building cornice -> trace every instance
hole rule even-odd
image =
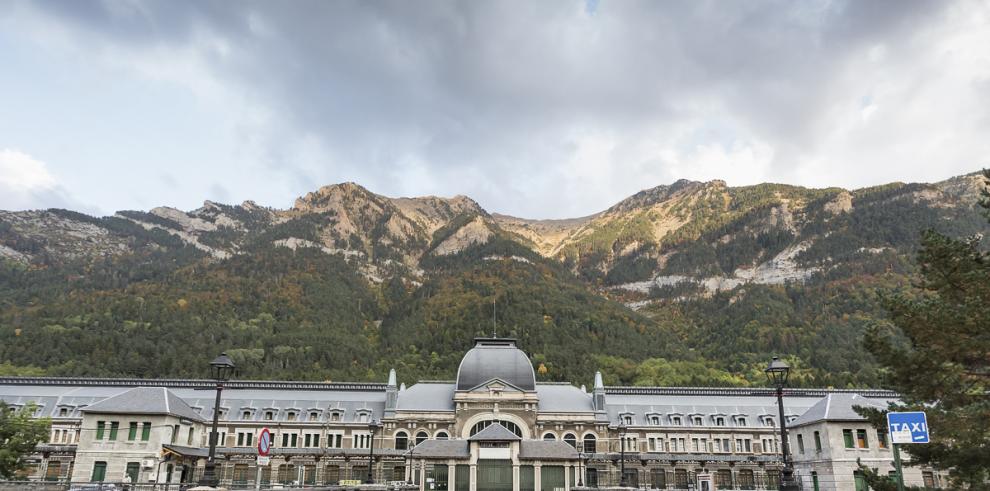
[[[207,379],[161,379],[115,378],[65,377],[0,377],[0,385],[68,386],[77,387],[155,387],[214,390],[217,382]],[[235,380],[223,383],[226,389],[258,389],[352,391],[385,392],[387,386],[383,383],[322,382],[290,381]]]
[[[684,396],[738,396],[775,397],[775,388],[730,388],[708,387],[648,387],[626,386],[607,386],[603,388],[606,394],[613,395],[661,395]],[[803,388],[789,388],[784,390],[784,395],[792,397],[823,397],[831,393],[841,393],[858,394],[864,397],[877,398],[899,398],[900,396],[897,392],[881,389],[825,389]]]

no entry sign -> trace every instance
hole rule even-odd
[[[271,443],[272,443],[270,431],[268,428],[262,428],[262,429],[258,438],[258,445],[257,447],[259,456],[265,457],[269,455],[271,450]]]

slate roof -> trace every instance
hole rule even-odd
[[[519,441],[521,438],[497,422],[491,424],[476,434],[468,438],[469,441]]]
[[[468,442],[464,440],[426,440],[405,452],[412,458],[420,457],[429,458],[466,458],[470,456],[468,446]]]
[[[827,395],[796,419],[790,423],[791,427],[801,426],[823,421],[866,421],[864,417],[855,412],[854,406],[874,407],[880,409],[887,409],[886,401],[881,401],[864,397],[858,394],[840,393],[832,393]]]
[[[568,384],[549,384],[537,383],[536,388],[539,399],[539,410],[549,412],[593,412],[592,398],[591,395],[572,385]]]
[[[193,410],[184,400],[165,388],[159,387],[139,387],[133,388],[90,405],[81,412],[119,414],[169,415],[196,421],[205,421],[202,417]]]
[[[563,441],[552,441],[529,440],[520,442],[520,447],[519,458],[524,459],[565,460],[577,460],[579,456],[575,448]]]
[[[456,381],[456,390],[470,390],[493,379],[498,379],[523,391],[534,391],[536,386],[535,375],[532,364],[529,358],[523,351],[516,347],[515,340],[507,338],[476,338],[474,347],[465,354],[459,366]]]
[[[456,385],[452,382],[434,382],[426,381],[417,383],[406,389],[398,391],[397,410],[402,411],[454,411],[454,404],[453,399]]]

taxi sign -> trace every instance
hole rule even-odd
[[[887,413],[888,429],[893,444],[907,444],[930,443],[929,430],[927,425],[926,414],[923,412],[891,412]]]
[[[259,456],[264,457],[269,456],[271,449],[272,439],[270,431],[268,428],[262,428],[262,429],[258,438],[258,443],[257,447]]]

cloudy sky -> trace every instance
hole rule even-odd
[[[537,218],[582,216],[597,211],[639,190],[679,179],[725,179],[731,186],[770,181],[812,186],[858,187],[892,181],[932,181],[990,166],[990,1],[608,1],[323,1],[315,2],[39,1],[0,0],[0,209],[67,207],[100,214],[165,205],[193,210],[206,199],[236,204],[249,198],[267,206],[289,207],[295,197],[327,184],[352,180],[386,196],[469,194],[490,211]]]

